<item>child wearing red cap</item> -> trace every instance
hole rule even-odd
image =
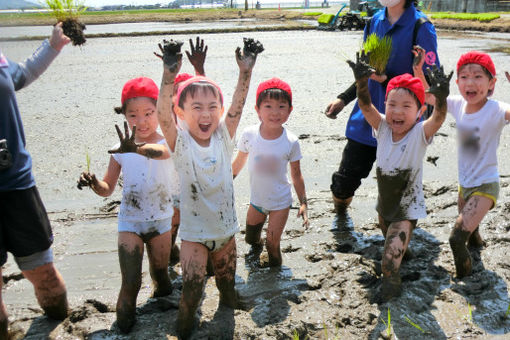
[[[376,170],[379,195],[376,208],[379,219],[379,225],[385,238],[384,250],[381,267],[383,273],[380,300],[385,301],[401,294],[401,280],[398,269],[405,254],[418,219],[426,217],[426,211],[422,183],[423,161],[427,146],[432,142],[432,138],[444,121],[446,113],[446,98],[448,94],[450,77],[445,77],[442,71],[436,70],[429,75],[433,86],[428,90],[438,98],[433,114],[426,121],[419,121],[424,111],[425,91],[421,80],[409,74],[404,74],[391,79],[386,90],[385,115],[381,114],[372,103],[368,87],[368,78],[374,71],[368,64],[368,57],[362,52],[361,56],[357,54],[357,62],[347,61],[353,70],[356,81],[359,104],[365,118],[371,126],[378,145],[376,157]]]
[[[265,245],[266,245],[269,266],[279,266],[283,263],[280,248],[280,239],[286,223],[292,203],[291,185],[287,176],[287,167],[290,162],[291,178],[300,203],[298,215],[303,217],[303,226],[308,227],[307,206],[306,194],[304,182],[300,167],[301,153],[298,138],[283,126],[288,119],[292,109],[292,92],[290,86],[285,82],[277,78],[273,78],[261,83],[257,88],[255,109],[261,123],[245,128],[238,143],[239,152],[232,166],[234,178],[241,171],[247,159],[250,175],[250,205],[247,212],[245,241],[252,246],[253,253],[257,253],[263,245],[261,234],[264,223],[269,216]],[[265,260],[262,255],[260,262],[264,264]]]
[[[193,77],[180,84],[174,101],[173,94],[174,80],[181,66],[182,55],[166,47],[171,46],[172,40],[162,49],[163,71],[161,89],[157,104],[157,110],[162,129],[174,158],[179,175],[181,190],[181,206],[187,207],[181,211],[181,222],[178,235],[182,239],[180,257],[182,272],[183,288],[180,301],[176,327],[180,338],[189,338],[194,328],[196,311],[201,300],[208,258],[210,258],[214,269],[216,284],[220,293],[220,304],[233,308],[238,307],[238,297],[235,289],[236,251],[235,234],[239,229],[235,209],[231,160],[234,147],[233,140],[243,109],[257,53],[237,48],[236,59],[240,72],[232,103],[225,117],[221,119],[224,111],[222,94],[218,85],[210,79],[203,77]],[[172,115],[172,106],[174,102],[173,109],[179,118],[186,124],[178,129]]]
[[[452,114],[456,121],[458,145],[458,172],[459,186],[458,207],[459,215],[449,238],[450,245],[454,256],[457,277],[461,278],[470,275],[472,271],[472,261],[467,245],[474,247],[482,247],[484,243],[479,232],[479,225],[488,211],[496,205],[499,192],[499,175],[497,163],[497,150],[503,127],[510,121],[510,109],[507,104],[488,98],[493,94],[496,81],[496,69],[491,57],[485,53],[471,50],[460,57],[457,64],[457,83],[460,95],[447,97],[448,111]]]
[[[108,168],[102,180],[97,179],[93,173],[85,172],[80,175],[79,186],[88,186],[99,196],[110,196],[114,190],[121,171],[123,175],[123,193],[118,218],[118,245],[119,259],[122,277],[122,283],[117,302],[117,324],[121,331],[127,333],[135,323],[136,301],[141,285],[141,273],[144,247],[146,243],[150,267],[150,273],[154,284],[153,297],[167,296],[173,291],[168,272],[168,261],[172,244],[171,226],[173,212],[172,197],[179,190],[177,174],[164,137],[157,132],[158,122],[156,111],[156,103],[159,91],[157,86],[152,79],[142,77],[129,80],[123,87],[121,101],[123,106],[114,110],[125,115],[124,136],[116,124],[116,129],[121,141],[112,149]],[[128,129],[132,130],[131,137]]]

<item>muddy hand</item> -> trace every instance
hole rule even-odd
[[[453,74],[453,70],[448,76],[445,75],[443,67],[439,68],[435,65],[433,65],[432,68],[427,68],[427,73],[429,77],[430,84],[430,88],[426,92],[434,95],[438,100],[445,101],[449,94],[449,84]]]
[[[243,38],[244,46],[242,52],[240,47],[237,48],[235,52],[236,56],[236,60],[241,70],[251,70],[255,63],[257,57],[259,53],[261,53],[264,49],[262,44],[258,41],[256,41],[250,38]]]
[[[160,42],[158,45],[160,50],[162,54],[157,54],[159,53],[154,52],[155,55],[163,60],[165,66],[172,72],[177,72],[180,65],[179,65],[182,59],[181,47],[183,44],[183,42],[171,39],[171,41],[163,40],[163,46]]]
[[[309,221],[307,211],[307,205],[303,204],[300,208],[298,212],[297,217],[300,217],[300,215],[303,219],[303,221],[302,226],[306,229],[304,230],[308,229],[309,225]]]
[[[109,150],[108,149],[108,153],[112,154],[117,153],[136,153],[138,148],[146,144],[144,143],[137,144],[135,141],[136,127],[137,126],[133,126],[132,134],[130,138],[129,134],[129,130],[127,122],[124,122],[125,137],[122,133],[120,129],[116,123],[115,127],[117,132],[120,140],[120,145],[117,149]]]
[[[426,50],[421,47],[422,46],[416,45],[414,46],[413,47],[412,52],[414,56],[413,61],[413,68],[418,67],[423,67],[424,62],[425,58],[424,58]]]
[[[208,48],[208,46],[204,45],[204,40],[197,36],[195,45],[193,44],[193,40],[189,38],[189,41],[191,52],[186,51],[186,54],[190,62],[193,66],[196,71],[199,75],[205,75],[204,69],[204,65]]]
[[[375,69],[369,65],[369,58],[370,52],[366,53],[363,49],[361,52],[362,53],[356,52],[356,63],[352,62],[351,60],[347,60],[347,62],[353,71],[354,75],[356,81],[364,79],[370,77],[374,72],[375,74]]]
[[[86,186],[93,188],[97,181],[95,174],[87,172],[82,172],[78,181],[77,188],[82,191],[82,187],[88,187]]]

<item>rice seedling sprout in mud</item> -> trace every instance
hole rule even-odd
[[[329,340],[328,328],[326,324],[324,323],[323,322],[324,332],[324,339]],[[334,336],[330,339],[333,340],[339,340],[340,338],[338,334],[339,327],[336,324],[335,332]]]
[[[309,340],[310,338],[311,337],[307,334],[303,339],[300,339],[300,336],[298,331],[296,330],[298,329],[294,329],[292,337],[293,340]]]
[[[510,314],[510,302],[507,309],[507,310],[505,314],[505,318],[508,318]]]
[[[90,157],[87,149],[86,154],[86,159],[87,169],[87,173],[90,173]]]
[[[388,338],[391,338],[391,314],[390,309],[388,306],[387,315],[387,322],[384,321],[384,319],[381,319],[381,320],[386,327],[386,334]]]
[[[422,332],[422,334],[430,334],[430,332],[423,330],[424,329],[417,324],[412,321],[411,321],[409,317],[405,315],[404,318],[406,321],[408,323],[415,328]]]
[[[85,25],[78,20],[79,15],[87,9],[82,2],[75,0],[45,0],[45,4],[47,5],[51,12],[58,22],[62,22],[62,28],[65,35],[69,37],[74,45],[83,45],[86,41],[83,31],[85,30]]]
[[[383,75],[385,70],[392,50],[392,37],[386,36],[380,39],[375,33],[371,33],[367,38],[365,42],[363,43],[362,48],[366,53],[369,53],[369,64],[376,70],[376,74]]]

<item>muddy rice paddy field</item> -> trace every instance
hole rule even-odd
[[[377,190],[373,173],[363,183],[346,217],[334,216],[329,188],[331,173],[337,168],[345,142],[344,129],[352,104],[334,121],[323,116],[324,107],[354,80],[345,58],[353,58],[361,39],[361,32],[250,32],[251,37],[261,40],[266,49],[257,60],[240,130],[258,121],[254,111],[256,85],[261,81],[276,75],[289,82],[294,90],[294,110],[287,125],[300,139],[303,156],[302,164],[310,205],[311,227],[306,232],[292,210],[282,241],[285,265],[277,269],[251,268],[244,259],[248,249],[243,240],[243,233],[237,234],[238,258],[236,285],[249,310],[218,309],[218,294],[213,278],[208,280],[199,312],[200,321],[193,339],[290,339],[297,335],[301,339],[368,339],[387,338],[388,309],[391,315],[391,337],[401,339],[506,339],[510,331],[509,298],[510,269],[510,160],[509,156],[510,130],[504,129],[499,150],[502,191],[499,203],[482,222],[481,231],[487,242],[485,250],[471,252],[476,264],[472,276],[460,281],[453,278],[454,264],[447,238],[457,214],[456,154],[454,120],[449,117],[428,149],[424,166],[424,180],[428,217],[420,221],[410,244],[416,257],[402,265],[403,295],[384,304],[375,303],[381,275],[380,264],[383,239],[376,225],[375,205]],[[144,264],[143,284],[138,300],[137,323],[129,335],[120,335],[115,325],[115,302],[121,281],[116,248],[117,226],[115,207],[122,191],[118,188],[112,197],[104,200],[88,190],[77,191],[76,179],[86,168],[86,152],[91,156],[91,170],[102,177],[109,158],[107,150],[118,141],[113,125],[122,122],[122,117],[113,113],[113,107],[120,104],[120,92],[125,80],[142,75],[161,81],[162,64],[153,54],[163,36],[89,39],[82,48],[67,47],[40,80],[17,94],[23,117],[28,148],[33,157],[36,180],[51,219],[55,235],[55,263],[66,281],[72,314],[63,323],[56,323],[47,319],[37,305],[31,286],[20,274],[11,258],[5,266],[3,296],[10,314],[11,326],[17,339],[166,339],[176,335],[175,326],[179,288],[169,299],[148,299],[151,291],[147,260]],[[209,49],[205,67],[207,75],[219,82],[226,98],[231,98],[237,77],[234,51],[247,33],[202,35]],[[453,69],[460,54],[471,49],[498,50],[510,42],[509,34],[463,34],[439,32],[439,55],[446,70]],[[499,78],[494,97],[510,103],[510,85],[502,72],[510,69],[510,59],[507,54],[492,52]],[[248,175],[245,169],[235,181],[237,213],[243,229],[249,199]],[[1,50],[13,60],[23,60],[39,45],[34,41],[2,42]],[[171,269],[176,288],[180,287],[180,265]],[[192,66],[185,61],[182,71],[192,73]],[[452,81],[451,93],[459,93]],[[171,36],[185,41],[189,36]]]

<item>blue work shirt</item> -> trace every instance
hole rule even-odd
[[[375,33],[380,37],[389,36],[392,38],[392,51],[387,65],[385,74],[388,76],[388,80],[396,76],[406,73],[413,73],[412,65],[413,59],[412,49],[414,28],[417,20],[421,17],[427,17],[421,12],[416,10],[412,3],[404,12],[398,20],[392,26],[386,16],[386,8],[381,9],[372,17],[370,27],[370,32],[364,31],[364,40],[367,38],[368,34]],[[372,129],[365,119],[356,100],[356,102],[348,120],[346,130],[346,137],[363,144],[373,146],[378,145],[372,135]],[[416,39],[416,43],[426,50],[424,70],[428,67],[435,64],[439,67],[439,60],[437,56],[437,38],[434,26],[430,22],[426,22],[419,28]],[[370,79],[368,84],[372,102],[379,112],[384,114],[385,110],[385,99],[386,89],[383,85],[376,81]]]

